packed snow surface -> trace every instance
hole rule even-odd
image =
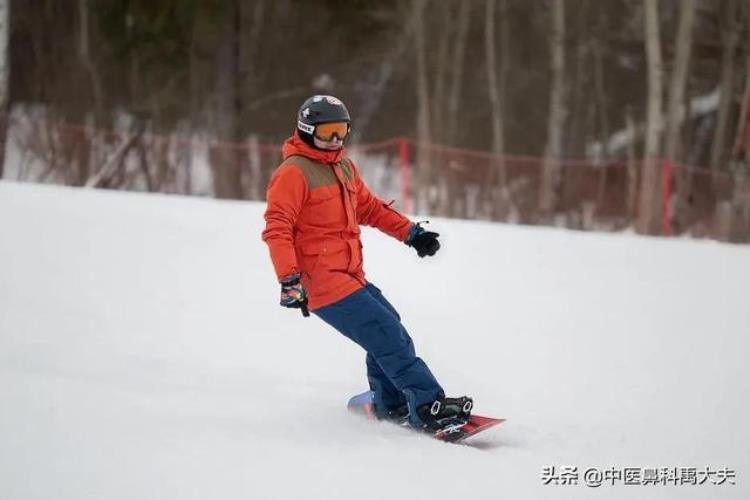
[[[470,394],[476,399],[475,413],[509,419],[463,445],[444,444],[390,424],[366,421],[344,410],[349,396],[366,388],[363,351],[319,320],[278,306],[278,288],[261,235],[263,204],[5,183],[0,183],[0,500],[231,499],[384,499],[636,498],[750,498],[750,248],[705,241],[655,239],[623,234],[593,234],[486,223],[433,219],[430,228],[440,233],[443,247],[434,259],[419,259],[411,249],[374,230],[364,230],[366,276],[396,305],[419,350],[450,395]],[[704,485],[675,484],[586,486],[582,478],[585,469],[618,470],[625,468],[695,468]],[[544,484],[544,468],[578,466],[578,485]],[[735,472],[723,484],[705,469]]]

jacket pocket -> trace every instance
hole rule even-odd
[[[301,263],[301,268],[303,276],[306,276],[311,279],[315,273],[316,274],[320,266],[320,263],[323,252],[323,248],[315,245],[310,246],[303,246],[299,248],[298,253]]]
[[[311,189],[309,193],[307,204],[312,206],[327,202],[332,199],[336,196],[336,191],[334,187],[330,186],[324,186]]]
[[[336,186],[325,186],[315,188],[310,191],[308,199],[300,215],[302,221],[306,224],[319,227],[329,227],[334,224],[340,223],[345,220],[345,212],[341,196],[340,188]]]
[[[317,293],[325,291],[331,278],[331,273],[346,271],[348,267],[348,257],[346,241],[340,240],[333,240],[322,243],[315,244],[306,248],[301,248],[300,252],[302,260],[303,284],[310,291]]]

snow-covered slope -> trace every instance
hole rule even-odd
[[[376,231],[365,231],[365,264],[368,276],[400,310],[420,352],[450,394],[473,394],[477,413],[507,417],[509,422],[476,438],[474,447],[443,444],[394,426],[364,421],[344,411],[348,396],[365,388],[364,353],[316,318],[280,308],[267,251],[260,238],[263,204],[81,190],[0,182],[0,500],[165,499],[433,499],[577,498],[603,494],[606,498],[749,498],[750,446],[750,249],[713,243],[580,233],[483,223],[433,220],[430,228],[442,233],[443,250],[433,259],[418,259],[412,250]],[[543,466],[605,469],[687,467],[734,470],[736,485],[685,485],[615,486],[543,485]]]

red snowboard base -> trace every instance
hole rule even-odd
[[[467,422],[460,422],[454,425],[451,425],[437,432],[427,432],[437,439],[448,442],[459,442],[486,430],[505,421],[505,419],[492,418],[472,414]],[[352,412],[363,415],[369,419],[376,419],[371,391],[366,392],[352,397],[349,401],[347,408]],[[407,422],[403,425],[409,427]]]

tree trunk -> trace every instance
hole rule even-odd
[[[594,43],[593,53],[594,61],[594,78],[597,115],[597,119],[593,122],[598,124],[598,134],[594,133],[604,146],[602,153],[603,158],[607,158],[609,154],[606,147],[607,139],[610,134],[610,128],[607,111],[607,107],[608,101],[605,86],[604,51],[600,43]]]
[[[448,122],[447,133],[449,142],[453,144],[457,144],[458,116],[458,112],[462,86],[464,69],[464,64],[469,26],[471,2],[462,1],[459,6],[459,10],[457,24],[457,30],[451,67],[451,78],[448,102]]]
[[[450,62],[449,49],[452,44],[452,34],[453,28],[451,3],[444,1],[435,5],[434,10],[438,10],[436,18],[433,22],[435,27],[441,34],[430,52],[434,55],[434,70],[431,78],[433,85],[430,95],[431,107],[430,116],[432,120],[430,127],[433,138],[436,142],[445,143],[447,138],[446,133],[445,113],[446,107],[446,89],[449,72],[448,66]]]
[[[741,168],[750,173],[750,167],[747,162],[750,161],[750,37],[746,37],[744,45],[745,53],[745,63],[744,88],[739,118],[737,124],[734,143],[732,150],[733,159],[743,164],[736,167]],[[750,29],[750,5],[745,4],[745,15],[746,29]]]
[[[486,0],[485,21],[485,46],[488,94],[491,112],[492,134],[492,152],[496,155],[502,155],[504,151],[503,134],[503,125],[502,104],[500,98],[497,72],[495,27],[496,23],[496,17],[495,12],[496,0]]]
[[[592,39],[592,53],[595,111],[593,122],[592,144],[597,139],[602,146],[596,154],[591,154],[590,143],[585,148],[597,163],[607,159],[611,153],[608,146],[608,140],[610,136],[610,124],[608,110],[610,102],[607,90],[607,78],[606,63],[613,50],[608,41],[608,3],[598,1],[593,4],[597,10],[596,25]],[[630,112],[629,105],[620,112],[627,117]]]
[[[749,147],[750,137],[750,49],[745,58],[745,84],[740,113],[732,152],[734,160],[739,160],[743,158],[750,149]]]
[[[750,150],[749,146],[750,138],[750,37],[746,36],[744,41],[745,59],[744,89],[741,104],[740,115],[738,119],[732,151],[732,159],[734,187],[732,197],[732,202],[740,219],[738,231],[740,235],[744,235],[745,241],[750,237],[750,184],[747,177],[750,173]],[[746,29],[750,28],[750,4],[744,3],[744,16]],[[741,236],[737,241],[743,241]]]
[[[635,221],[637,212],[638,178],[638,171],[635,139],[637,134],[637,128],[631,111],[628,107],[625,112],[626,116],[626,128],[631,138],[628,142],[627,149],[627,176],[626,199],[626,219],[629,225]]]
[[[500,32],[500,49],[499,72],[499,81],[498,98],[500,103],[501,109],[505,108],[507,96],[508,82],[510,73],[509,69],[511,64],[510,13],[509,4],[510,0],[499,0]],[[505,132],[505,125],[503,121],[501,138],[502,136],[504,144]],[[502,153],[505,154],[505,148],[503,143]]]
[[[189,64],[188,72],[189,80],[188,140],[193,141],[201,123],[202,109],[199,80],[200,79],[198,50],[199,44],[199,36],[198,23],[197,19],[193,19],[193,24],[191,28],[191,33],[188,58]],[[193,174],[196,154],[194,147],[185,147],[185,153],[187,157],[186,172],[184,179],[183,192],[188,195],[194,193],[193,178]]]
[[[490,163],[485,197],[491,204],[491,215],[493,219],[503,219],[507,214],[507,180],[505,170],[505,148],[503,114],[503,100],[507,63],[507,8],[507,0],[501,0],[500,11],[500,17],[502,21],[502,38],[503,42],[500,48],[502,52],[500,64],[500,79],[498,77],[495,27],[497,23],[497,17],[495,13],[496,0],[486,0],[485,6],[484,29],[484,43],[487,72],[487,93],[490,103],[490,120],[492,124],[492,153],[494,157]]]
[[[695,2],[683,0],[680,4],[679,28],[674,43],[675,54],[670,84],[666,121],[665,152],[665,158],[673,162],[678,161],[678,156],[681,118],[680,113],[683,104],[688,75],[688,71],[692,45],[692,34],[695,9]]]
[[[0,0],[0,179],[3,179],[8,125],[9,121],[9,78],[10,66],[8,49],[10,32],[10,0]]]
[[[551,0],[552,14],[552,27],[549,40],[550,44],[551,81],[547,143],[543,167],[540,208],[544,215],[552,215],[557,205],[557,200],[560,182],[560,162],[562,155],[562,137],[565,118],[564,98],[565,94],[565,23],[564,0]]]
[[[664,144],[665,158],[673,165],[680,160],[680,139],[683,119],[681,115],[685,99],[685,91],[689,72],[688,71],[691,54],[693,25],[695,10],[695,2],[689,1],[682,1],[680,5],[679,27],[674,42],[674,49],[675,53],[667,106],[665,146]],[[683,169],[675,169],[675,200],[673,217],[679,221],[687,195],[687,172]]]
[[[660,128],[662,117],[662,99],[663,69],[659,25],[658,0],[644,0],[645,47],[647,58],[648,94],[644,157],[642,165],[638,220],[637,228],[641,233],[650,234],[656,231],[657,227],[658,204],[661,184],[660,179],[659,161],[660,151]]]
[[[416,83],[417,103],[418,107],[417,114],[417,135],[418,141],[425,143],[429,143],[431,139],[430,122],[430,100],[428,83],[426,53],[423,15],[427,0],[413,0],[413,16],[415,43],[416,67],[417,72],[416,79]]]
[[[430,117],[430,100],[428,82],[424,26],[423,16],[427,0],[412,0],[412,22],[414,26],[416,66],[417,121],[416,125],[417,133],[417,188],[416,209],[423,212],[427,209],[427,199],[430,162],[426,155],[427,151],[426,146],[431,142]]]
[[[581,0],[576,7],[578,14],[574,24],[569,27],[570,36],[575,42],[572,53],[573,57],[569,63],[571,70],[568,83],[570,90],[568,97],[568,114],[569,118],[564,146],[565,151],[577,155],[581,151],[591,135],[590,131],[594,126],[593,120],[595,113],[596,102],[591,91],[591,77],[595,75],[595,71],[590,62],[593,49],[597,44],[590,32],[591,20],[589,14],[589,0]]]
[[[87,0],[78,0],[80,29],[79,48],[80,59],[88,75],[90,82],[93,101],[95,124],[99,126],[103,116],[103,94],[101,80],[98,70],[92,59],[90,51],[91,41],[89,25],[89,8]]]
[[[711,154],[711,168],[716,170],[721,169],[726,159],[728,125],[734,92],[734,54],[739,40],[740,24],[737,20],[739,13],[739,3],[735,0],[727,0],[724,11],[725,15],[722,24],[722,40],[723,50],[721,75],[719,84],[720,92],[720,99],[713,139]]]
[[[215,97],[216,103],[216,130],[221,143],[214,148],[211,164],[213,176],[214,194],[217,198],[234,199],[242,199],[240,150],[237,146],[242,142],[240,118],[242,114],[242,104],[240,96],[240,63],[239,56],[240,30],[239,19],[240,0],[233,0],[227,16],[227,32],[218,49],[217,56],[218,66]]]

